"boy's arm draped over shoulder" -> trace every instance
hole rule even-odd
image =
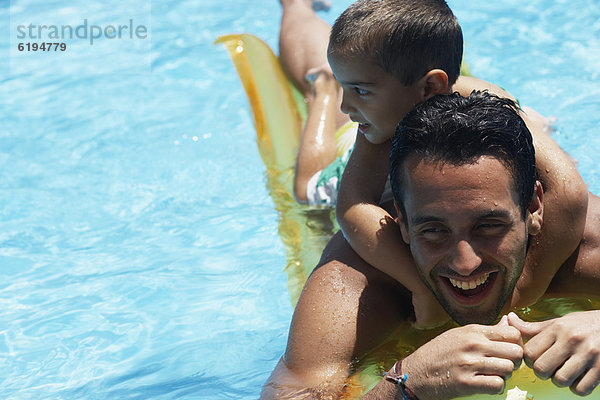
[[[388,212],[378,205],[388,176],[390,141],[377,145],[370,143],[360,134],[356,137],[356,144],[344,172],[339,191],[336,209],[336,216],[345,237],[354,250],[368,263],[390,276],[413,292],[413,302],[418,325],[425,326],[438,325],[448,320],[448,316],[431,293],[422,282],[414,266],[409,248],[404,243],[398,226]]]
[[[539,235],[535,236],[532,241],[524,270],[511,299],[511,307],[519,307],[530,305],[543,295],[558,270],[576,249],[582,241],[586,218],[588,198],[588,192],[584,182],[570,158],[549,135],[546,120],[533,110],[525,108],[522,116],[531,132],[533,137],[538,175],[544,189],[544,204],[543,227]]]

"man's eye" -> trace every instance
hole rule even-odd
[[[503,231],[505,227],[505,224],[501,223],[484,223],[478,225],[478,230],[488,233],[493,233]]]
[[[438,233],[443,232],[443,229],[439,228],[427,228],[420,231],[423,233]]]
[[[421,230],[421,234],[425,239],[432,240],[437,240],[443,238],[446,233],[446,230],[442,228],[426,228]]]
[[[358,95],[363,96],[368,94],[369,92],[366,90],[359,87],[354,87],[354,90]]]

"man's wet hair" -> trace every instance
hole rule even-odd
[[[407,114],[397,127],[390,152],[390,178],[393,194],[401,213],[406,217],[403,204],[405,188],[403,166],[407,159],[414,155],[432,162],[459,166],[474,163],[482,156],[491,156],[497,159],[511,172],[523,218],[527,215],[527,211],[533,196],[536,180],[535,152],[531,134],[519,113],[519,109],[516,103],[510,99],[498,97],[487,92],[473,91],[469,97],[463,97],[458,93],[434,96]]]
[[[461,28],[456,18],[444,0],[359,0],[348,7],[336,20],[331,31],[328,54],[346,58],[361,58],[379,65],[384,71],[394,76],[405,86],[413,84],[432,69],[441,69],[447,73],[450,87],[459,76],[463,50],[463,40]]]

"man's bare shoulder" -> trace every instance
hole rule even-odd
[[[315,314],[320,314],[322,321],[329,321],[333,335],[339,340],[341,334],[348,329],[352,337],[347,340],[348,344],[353,341],[353,358],[359,357],[376,345],[395,329],[399,323],[412,314],[412,304],[410,300],[410,293],[392,278],[369,265],[355,253],[339,232],[331,241],[325,250],[320,264],[311,275],[304,288],[299,304],[312,315],[294,316],[303,318],[315,318]],[[338,325],[337,321],[345,321],[343,325]]]
[[[583,238],[579,246],[567,261],[562,266],[554,278],[547,293],[552,296],[576,296],[589,296],[600,297],[600,198],[590,192],[584,233]]]
[[[365,263],[349,246],[339,232],[330,242],[324,252],[320,266],[315,269],[304,286],[293,316],[285,355],[267,382],[261,398],[265,399],[280,398],[289,393],[313,393],[315,398],[321,398],[317,393],[336,393],[343,389],[344,382],[350,372],[352,363],[389,336],[408,313],[407,308],[412,306],[406,291],[391,278]]]

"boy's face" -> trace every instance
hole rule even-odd
[[[363,58],[351,58],[332,55],[328,57],[330,65],[337,80],[341,85],[343,90],[343,100],[341,106],[341,111],[349,115],[350,119],[359,123],[359,132],[363,134],[368,141],[375,144],[380,144],[392,138],[397,125],[407,113],[422,101],[418,83],[409,86],[402,85],[399,80],[374,63]]]

